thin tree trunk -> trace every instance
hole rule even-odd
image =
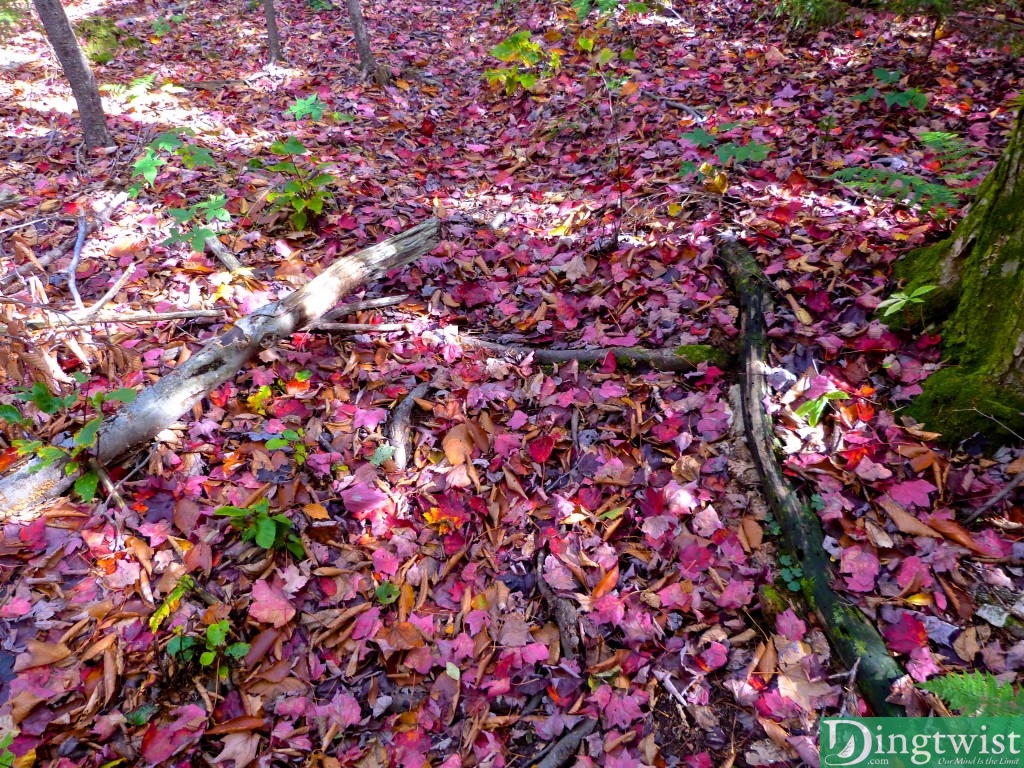
[[[32,0],[42,23],[47,37],[57,57],[77,103],[86,144],[91,148],[114,146],[114,142],[108,130],[99,91],[94,75],[80,46],[60,0]]]
[[[274,0],[263,0],[268,40],[268,65],[274,64],[283,59],[281,48],[279,32],[276,17],[276,12]]]
[[[367,77],[374,77],[379,84],[384,85],[390,79],[386,71],[378,67],[370,43],[361,9],[361,0],[347,0],[348,9],[360,60],[360,68],[363,75]]]

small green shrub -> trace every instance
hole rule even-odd
[[[298,558],[302,558],[306,555],[301,540],[291,531],[292,523],[288,517],[280,514],[271,515],[269,511],[269,501],[265,497],[250,507],[224,506],[215,510],[215,514],[229,517],[233,527],[242,530],[242,541],[253,541],[264,550],[285,549]]]
[[[266,198],[275,210],[290,210],[290,220],[295,230],[303,230],[310,221],[319,217],[327,204],[335,198],[330,188],[337,180],[335,176],[325,171],[331,167],[330,163],[313,164],[303,157],[310,152],[296,137],[290,136],[285,141],[277,140],[271,146],[271,152],[286,159],[267,168],[284,176],[283,184],[276,190],[269,193]]]
[[[492,88],[503,87],[507,95],[511,96],[521,87],[528,92],[534,90],[540,77],[549,76],[558,70],[561,58],[555,53],[548,54],[532,37],[530,31],[520,30],[507,38],[490,51],[491,55],[510,66],[485,70],[484,77]]]
[[[779,0],[776,6],[775,16],[785,20],[791,33],[809,33],[839,23],[845,17],[848,6],[838,0]]]
[[[222,656],[236,660],[245,656],[250,651],[250,644],[242,642],[228,644],[227,640],[231,629],[228,620],[222,620],[208,626],[200,644],[200,640],[194,637],[177,633],[167,644],[167,654],[181,663],[188,663],[194,660],[197,654],[199,663],[202,667],[210,667]]]

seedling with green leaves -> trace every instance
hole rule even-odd
[[[778,559],[780,567],[779,572],[779,577],[790,591],[795,592],[799,592],[801,588],[800,580],[803,576],[802,566],[795,562],[791,555],[785,554],[781,554]]]
[[[843,391],[837,390],[825,392],[825,393],[800,405],[794,412],[798,417],[805,418],[811,427],[817,426],[821,420],[830,403],[837,400],[845,400],[849,399],[849,395]]]
[[[243,642],[227,643],[231,628],[228,620],[222,620],[207,626],[201,643],[199,638],[183,634],[176,634],[167,644],[167,654],[181,663],[189,663],[197,659],[201,667],[210,667],[217,663],[219,676],[226,676],[228,668],[220,666],[219,660],[223,658],[238,660],[245,656],[250,651],[250,644]]]
[[[15,398],[22,402],[31,404],[43,414],[53,416],[63,411],[80,410],[79,419],[85,423],[73,433],[69,447],[55,445],[38,438],[14,439],[12,445],[20,456],[35,456],[37,461],[30,471],[37,472],[61,460],[70,459],[65,467],[66,474],[74,474],[85,468],[74,483],[74,491],[86,502],[94,499],[99,480],[97,472],[89,467],[85,460],[96,449],[103,420],[103,405],[110,402],[131,403],[138,393],[132,388],[120,388],[109,391],[95,391],[90,396],[77,391],[67,395],[53,394],[43,382],[35,382],[31,388],[23,388],[16,391]],[[12,404],[0,405],[0,418],[12,425],[26,429],[32,425],[33,420]],[[80,386],[88,382],[88,377],[80,371],[73,376]]]
[[[869,87],[864,93],[851,97],[854,102],[865,104],[881,96],[888,110],[895,106],[906,109],[913,108],[924,110],[928,103],[928,96],[918,89],[913,87],[903,90],[880,90],[874,87]],[[876,68],[872,72],[881,85],[894,86],[898,84],[903,77],[903,73],[897,70],[887,70],[883,68]]]
[[[160,168],[168,164],[168,157],[176,156],[187,170],[192,170],[199,167],[216,167],[217,163],[210,151],[201,145],[183,140],[181,136],[195,137],[195,132],[189,128],[171,130],[160,134],[146,149],[142,156],[133,164],[133,176],[140,176],[151,186],[155,184]],[[128,191],[133,197],[137,196],[144,186],[140,183],[135,183]]]
[[[253,541],[264,550],[286,549],[297,558],[302,558],[306,555],[301,540],[292,532],[292,522],[286,515],[269,513],[269,499],[264,498],[249,507],[225,506],[215,509],[215,514],[229,517],[233,527],[242,530],[242,541]]]
[[[557,53],[547,53],[538,43],[533,40],[530,31],[521,30],[511,35],[492,49],[489,54],[510,66],[485,70],[484,77],[492,88],[503,87],[508,96],[513,95],[520,86],[527,92],[534,91],[540,76],[549,77],[559,69],[561,59]]]
[[[909,304],[923,304],[925,300],[924,296],[937,288],[935,285],[922,285],[915,289],[909,294],[902,292],[896,292],[890,295],[890,297],[879,303],[877,309],[881,312],[883,317],[887,317],[901,311]]]
[[[325,171],[332,166],[328,163],[314,164],[304,158],[310,151],[293,135],[286,139],[275,141],[270,148],[272,153],[286,159],[272,165],[268,169],[284,175],[285,179],[281,187],[267,195],[267,200],[275,210],[290,210],[290,220],[295,230],[303,230],[311,219],[317,219],[323,212],[326,204],[335,198],[329,187],[338,179]]]
[[[216,222],[231,223],[231,214],[226,208],[227,197],[222,194],[210,195],[207,201],[194,204],[186,208],[173,208],[167,211],[176,224],[171,227],[170,236],[161,243],[166,246],[178,243],[188,243],[193,250],[201,254],[207,240],[217,236],[217,232],[205,226],[200,226],[190,229],[186,227],[196,221],[212,224]]]
[[[297,465],[301,466],[305,464],[308,456],[308,451],[307,447],[303,441],[303,429],[298,430],[286,429],[279,435],[268,439],[265,444],[267,449],[273,451],[286,449],[290,451],[294,457]]]

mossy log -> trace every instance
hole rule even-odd
[[[925,296],[925,304],[908,307],[906,321],[922,317],[927,321],[941,323],[943,356],[946,366],[923,382],[923,391],[906,412],[926,425],[929,430],[940,432],[947,443],[954,443],[980,431],[999,440],[1024,434],[1024,310],[1024,188],[1024,113],[1022,109],[1000,161],[979,188],[975,202],[950,239],[913,252],[897,265],[897,276],[907,279],[906,294],[926,284],[937,288]]]
[[[722,368],[731,367],[731,355],[726,351],[710,345],[698,344],[681,346],[669,349],[649,349],[637,347],[617,347],[571,350],[560,350],[530,346],[502,344],[483,340],[468,335],[460,337],[461,344],[524,357],[532,354],[533,361],[542,365],[560,364],[574,361],[584,364],[602,363],[610,353],[620,365],[631,366],[646,364],[657,370],[675,372],[694,372],[702,362]]]
[[[801,583],[803,595],[818,617],[840,660],[850,669],[859,660],[857,682],[860,691],[877,716],[903,716],[903,708],[888,702],[893,683],[905,675],[888,650],[874,625],[858,610],[833,590],[831,561],[822,544],[824,534],[818,515],[797,493],[785,479],[774,455],[772,426],[763,404],[769,393],[764,373],[767,339],[765,317],[772,309],[764,288],[766,280],[749,251],[732,241],[720,244],[720,252],[740,301],[742,341],[743,345],[740,357],[740,381],[743,419],[747,441],[762,481],[765,496],[783,531],[785,544],[805,573]]]

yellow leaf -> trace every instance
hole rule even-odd
[[[395,82],[395,85],[404,91],[408,91],[412,85],[410,83],[401,79],[397,79]]]
[[[670,203],[668,206],[668,215],[671,217],[676,217],[683,211],[683,206],[677,203]]]
[[[630,81],[623,85],[621,89],[621,94],[624,96],[630,96],[636,93],[639,89],[639,85],[634,81]]]

